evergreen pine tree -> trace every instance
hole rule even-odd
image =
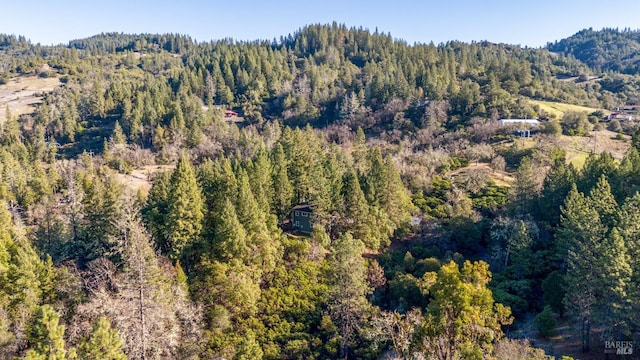
[[[384,162],[379,148],[375,147],[370,150],[368,156],[368,170],[365,175],[362,187],[368,201],[371,206],[380,206],[387,203],[389,195],[387,188],[390,181],[384,165]]]
[[[632,134],[631,143],[634,148],[638,151],[640,152],[640,128],[639,128]]]
[[[597,300],[596,296],[602,289],[599,283],[600,270],[595,267],[601,257],[597,253],[600,243],[606,235],[607,229],[601,222],[598,211],[590,206],[588,199],[573,186],[565,202],[562,212],[562,216],[559,228],[556,234],[559,254],[566,259],[566,292],[564,302],[566,308],[570,314],[580,322],[581,326],[582,351],[590,351],[591,324],[594,320],[594,314],[597,310]]]
[[[573,184],[576,180],[577,173],[571,164],[566,165],[563,158],[555,161],[545,177],[541,191],[537,208],[538,216],[555,226],[560,220],[560,209]]]
[[[95,176],[87,176],[84,180],[85,195],[83,199],[83,203],[85,211],[84,224],[82,230],[84,235],[82,241],[79,245],[79,259],[83,264],[102,256],[106,256],[112,259],[115,257],[118,251],[115,239],[118,235],[116,230],[113,225],[120,211],[117,205],[118,199],[122,194],[122,187],[116,180],[110,177],[102,178]]]
[[[172,174],[170,181],[170,195],[167,209],[168,213],[166,226],[168,235],[167,238],[169,242],[168,251],[170,257],[175,260],[180,259],[183,254],[183,250],[195,242],[199,240],[203,226],[204,210],[204,204],[201,190],[197,181],[193,167],[187,157],[183,155],[179,160],[176,168]]]
[[[379,239],[372,235],[371,218],[368,205],[359,183],[358,178],[354,170],[350,169],[345,174],[343,178],[343,184],[342,193],[343,197],[341,225],[344,231],[350,233],[354,238],[364,242],[370,249],[377,249],[379,246]]]
[[[109,320],[104,317],[100,317],[94,326],[89,338],[80,343],[78,347],[78,360],[126,360],[127,358],[123,350],[123,344],[117,329],[111,327]]]
[[[521,160],[521,162],[516,172],[515,178],[515,182],[512,188],[514,199],[520,213],[525,214],[529,213],[532,209],[533,202],[536,197],[538,189],[535,170],[530,158],[526,157]]]
[[[220,174],[217,181],[215,190],[219,193],[220,206],[223,204],[225,199],[229,199],[235,204],[237,200],[238,192],[238,183],[237,178],[233,169],[231,161],[229,158],[223,158],[220,163]]]
[[[294,198],[297,203],[310,202],[310,191],[312,187],[312,183],[318,179],[313,179],[310,170],[313,163],[310,157],[319,155],[317,153],[312,155],[310,152],[309,146],[301,130],[298,127],[293,133],[292,143],[288,144],[289,148],[283,146],[283,150],[287,156],[288,163],[288,173],[294,192]]]
[[[609,152],[603,152],[599,155],[593,154],[589,155],[576,182],[577,184],[578,190],[586,194],[596,185],[601,176],[604,176],[608,179],[614,173],[617,166],[615,160]]]
[[[267,214],[271,213],[271,200],[273,196],[273,187],[271,173],[272,173],[270,160],[267,152],[262,147],[256,156],[255,161],[252,162],[252,166],[248,168],[247,172],[249,173],[249,180],[253,194],[260,207],[263,214]]]
[[[617,200],[621,202],[626,198],[633,195],[640,190],[640,154],[635,147],[631,147],[625,155],[624,157],[609,180],[611,185],[612,191]]]
[[[169,241],[168,237],[167,224],[169,201],[171,187],[170,180],[172,175],[168,172],[162,172],[155,175],[153,179],[153,185],[150,191],[145,205],[141,212],[146,225],[154,240],[161,252],[166,254],[169,253]]]
[[[233,259],[246,260],[248,255],[247,236],[246,230],[238,219],[235,208],[228,198],[222,208],[216,223],[214,242],[214,257],[223,261],[229,261]]]
[[[344,172],[344,161],[341,157],[340,151],[334,144],[325,158],[323,166],[324,170],[324,178],[327,179],[327,184],[329,195],[329,200],[330,204],[328,210],[331,214],[340,208],[342,201],[342,179]]]
[[[386,213],[391,221],[398,227],[410,221],[411,212],[414,207],[402,181],[400,173],[394,164],[392,159],[389,155],[385,160],[385,164],[384,165],[388,180],[386,187],[386,191],[383,193],[387,196],[382,197],[382,208]]]
[[[91,115],[96,116],[102,118],[106,117],[106,108],[105,99],[104,92],[105,94],[104,88],[100,80],[96,80],[93,84],[90,95],[89,104]]]
[[[50,257],[43,261],[24,234],[22,230],[12,222],[10,213],[6,209],[4,203],[0,201],[0,253],[0,303],[8,314],[8,320],[10,321],[16,338],[24,338],[24,330],[34,314],[44,299],[49,300],[53,293],[55,274]]]
[[[324,161],[326,152],[322,145],[321,141],[309,124],[306,125],[303,136],[307,145],[307,150],[304,154],[309,157],[304,161],[308,164],[307,177],[311,180],[308,189],[308,201],[315,205],[314,212],[314,220],[318,225],[324,225],[328,218],[328,211],[331,206],[330,190],[328,187],[329,184],[325,176]]]
[[[115,144],[126,144],[126,137],[120,124],[119,121],[116,121],[114,127],[111,138],[111,141]]]
[[[618,206],[614,198],[609,184],[605,176],[603,175],[598,180],[594,187],[591,190],[589,194],[588,200],[590,207],[598,212],[601,222],[607,229],[611,229],[617,222],[617,218]]]
[[[11,257],[9,252],[13,244],[12,236],[9,230],[12,226],[10,213],[6,210],[4,202],[0,201],[0,349],[7,347],[15,340],[13,334],[10,330],[11,326],[11,318],[7,312],[7,308],[9,300],[9,295],[6,288],[7,280],[7,273],[9,269]],[[2,355],[3,351],[0,351],[0,355]]]
[[[617,338],[629,336],[633,325],[628,322],[628,314],[633,310],[629,307],[630,291],[633,286],[631,282],[632,269],[624,240],[617,228],[613,228],[609,235],[603,239],[595,251],[599,257],[598,261],[595,265],[599,273],[598,283],[597,310],[595,314],[605,333],[609,334],[610,338]]]
[[[561,261],[561,267],[566,268],[569,251],[574,251],[575,256],[576,247],[584,247],[588,248],[598,243],[599,239],[603,238],[607,231],[601,222],[599,214],[595,209],[591,208],[589,201],[583,194],[578,191],[574,184],[569,193],[561,210],[562,214],[560,224],[556,232],[556,244],[555,252],[557,256]]]
[[[627,297],[630,308],[629,312],[633,314],[640,313],[640,276],[640,223],[638,220],[640,217],[640,193],[636,193],[633,197],[627,199],[621,208],[620,213],[620,220],[618,226],[620,234],[624,240],[625,249],[630,263],[631,271],[631,279]],[[640,319],[631,317],[631,327],[636,329],[640,327]]]
[[[282,145],[279,143],[274,147],[273,160],[273,171],[272,175],[273,183],[273,193],[272,206],[277,215],[279,220],[282,221],[287,218],[290,212],[294,194],[293,187],[289,179],[287,170],[288,165]]]
[[[30,349],[25,357],[33,359],[41,358],[49,360],[65,360],[66,356],[64,333],[65,329],[63,325],[59,324],[60,316],[56,310],[49,305],[43,305],[38,310],[34,324],[31,329],[29,339]]]
[[[247,173],[244,169],[241,169],[237,177],[238,183],[238,195],[236,203],[236,211],[239,221],[247,231],[249,236],[253,236],[266,233],[266,222],[265,213],[262,212],[251,190]]]

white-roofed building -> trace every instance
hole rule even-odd
[[[540,121],[535,119],[500,119],[499,122],[502,125],[523,125],[538,126],[540,125]]]

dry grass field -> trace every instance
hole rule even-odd
[[[33,75],[29,76],[20,76],[12,78],[5,84],[0,85],[0,123],[4,121],[6,117],[6,112],[5,110],[8,106],[12,114],[17,115],[33,112],[36,105],[42,101],[39,95],[43,93],[52,91],[57,87],[62,85],[57,77],[43,78]]]
[[[609,152],[615,159],[622,159],[631,145],[629,136],[625,135],[623,140],[619,140],[615,138],[618,133],[606,130],[593,132],[588,137],[568,136],[562,136],[560,140],[561,147],[567,151],[567,161],[571,163],[578,169],[582,168],[586,159],[590,153],[601,153],[605,151]]]
[[[566,112],[572,111],[592,113],[599,110],[603,112],[606,116],[612,112],[604,109],[594,108],[570,104],[535,100],[529,100],[534,105],[538,105],[541,109],[550,114],[555,115],[557,119],[561,119]]]
[[[152,185],[152,178],[156,173],[166,171],[171,171],[176,167],[173,165],[152,165],[146,166],[134,170],[129,174],[124,174],[120,173],[116,174],[116,179],[125,186],[136,191],[141,191],[146,194],[148,193]]]

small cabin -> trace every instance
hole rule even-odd
[[[227,118],[238,117],[238,113],[234,111],[230,110],[224,110],[224,117]]]
[[[291,212],[291,219],[292,229],[295,231],[299,231],[305,233],[311,233],[313,229],[313,210],[312,205],[306,204],[301,204],[294,207]]]
[[[625,113],[620,113],[614,112],[607,116],[607,121],[614,120],[614,119],[626,121],[627,120],[631,121],[633,120],[633,116]]]

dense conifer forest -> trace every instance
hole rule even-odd
[[[499,359],[602,358],[606,341],[640,341],[640,67],[640,38],[637,30],[589,29],[540,49],[485,42],[464,43],[408,44],[387,34],[335,24],[307,26],[280,39],[240,42],[229,39],[199,43],[184,35],[106,33],[56,46],[33,44],[21,36],[0,35],[0,101],[7,103],[0,116],[0,359]],[[310,231],[299,228],[297,204],[309,209]],[[499,119],[539,119],[539,126],[500,124]],[[17,106],[20,97],[35,98],[32,106]],[[47,83],[53,87],[27,93],[31,86]]]

